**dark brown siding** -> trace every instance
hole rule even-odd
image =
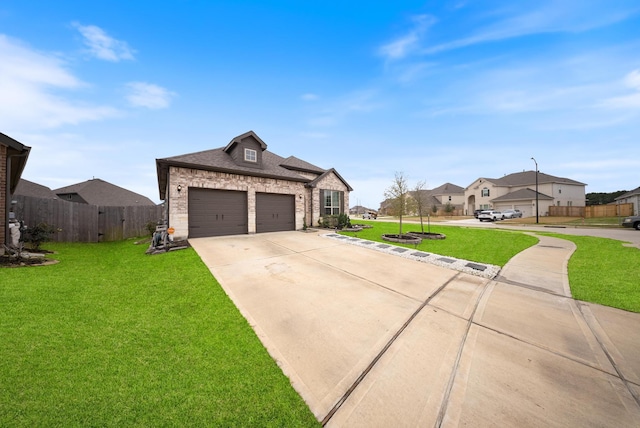
[[[189,188],[188,206],[189,226],[189,238],[243,234],[248,234],[247,192],[194,188]]]
[[[276,194],[264,193],[256,193],[256,233],[295,230],[295,195]]]

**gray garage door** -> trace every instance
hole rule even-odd
[[[295,230],[295,195],[290,195],[263,193],[256,193],[256,233],[267,232]]]
[[[189,234],[190,238],[244,234],[248,233],[247,192],[193,188],[189,188],[188,206]]]

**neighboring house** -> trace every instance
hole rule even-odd
[[[517,209],[523,213],[523,217],[536,216],[536,171],[524,171],[523,172],[510,174],[498,179],[480,177],[465,189],[465,211],[469,216],[477,209],[492,209],[496,210]],[[548,215],[550,205],[565,206],[585,206],[586,197],[585,190],[586,184],[573,180],[538,172],[538,212],[540,216]]]
[[[18,184],[15,191],[14,195],[34,197],[44,199],[58,199],[58,197],[51,189],[47,187],[27,180],[22,178]]]
[[[430,214],[435,206],[438,212],[443,212],[446,205],[449,204],[455,209],[463,209],[465,199],[464,188],[451,183],[446,183],[433,189],[425,189],[420,191],[424,207]],[[397,215],[392,212],[392,204],[390,200],[386,200],[380,203],[380,212],[391,215]],[[408,193],[409,199],[417,199],[417,192],[411,189]],[[410,215],[417,214],[412,212]]]
[[[350,208],[349,213],[351,215],[360,215],[371,212],[376,212],[376,210],[368,208],[364,206],[359,205],[353,206],[355,207]]]
[[[11,210],[11,203],[12,197],[20,180],[30,152],[30,147],[26,146],[10,137],[0,132],[0,217],[2,220],[2,227],[0,228],[0,254],[4,254],[4,247],[2,244],[8,244],[10,235],[9,228],[9,214]]]
[[[326,170],[294,157],[283,158],[267,150],[267,146],[252,130],[232,139],[227,146],[215,149],[156,160],[160,198],[165,201],[166,219],[169,226],[175,229],[174,235],[176,239],[303,229],[305,225],[318,225],[322,216],[344,214],[349,208],[349,192],[353,190],[334,168]]]
[[[629,203],[633,204],[633,215],[640,215],[640,187],[625,193],[619,197],[615,198],[616,203],[621,204],[625,203]]]
[[[144,196],[102,180],[94,179],[53,190],[54,193],[62,200],[100,206],[154,206],[156,204],[148,198]]]

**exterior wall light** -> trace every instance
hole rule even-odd
[[[180,185],[177,186],[177,191],[180,192],[181,192],[182,188],[182,186]]]

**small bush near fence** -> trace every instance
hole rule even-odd
[[[13,198],[17,203],[14,207],[17,220],[23,221],[28,228],[44,223],[54,228],[58,231],[50,236],[52,241],[61,242],[90,242],[115,241],[148,235],[149,231],[147,225],[151,222],[157,222],[162,219],[163,211],[162,206],[144,206],[110,207],[84,204],[55,199],[48,199],[17,195]]]

